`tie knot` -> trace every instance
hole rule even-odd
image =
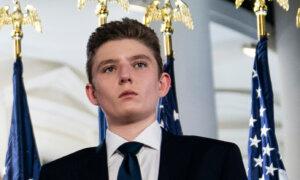
[[[136,155],[142,147],[143,145],[143,144],[138,142],[129,142],[122,144],[118,149],[123,155],[127,155],[128,154],[132,155]]]

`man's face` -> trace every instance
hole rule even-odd
[[[111,120],[118,121],[113,123],[120,123],[118,124],[128,123],[145,119],[151,117],[155,117],[156,106],[159,98],[167,94],[170,86],[170,79],[169,75],[164,73],[158,78],[158,66],[152,52],[148,47],[136,40],[128,39],[124,39],[122,40],[118,40],[110,41],[102,45],[96,52],[92,69],[93,85],[89,84],[86,87],[87,94],[90,100],[93,104],[101,106],[105,112],[109,121]]]

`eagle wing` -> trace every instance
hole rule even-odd
[[[160,8],[159,7],[160,1],[158,0],[154,0],[151,2],[152,3],[148,5],[146,9],[146,12],[144,16],[144,24],[148,26],[149,26],[149,24],[153,21],[163,20],[162,19],[162,13]]]
[[[180,0],[176,0],[175,3],[176,7],[173,11],[173,20],[176,21],[180,21],[184,23],[189,29],[193,29],[194,27],[193,23],[192,16],[187,5],[187,4]]]
[[[284,10],[288,11],[289,9],[289,0],[277,0],[277,2]]]
[[[126,11],[128,11],[129,7],[129,1],[127,0],[114,0]]]
[[[86,1],[88,0],[78,0],[77,6],[79,10],[80,8],[80,10],[86,5]]]
[[[235,0],[235,4],[236,8],[239,8],[242,4],[244,1],[245,0]]]
[[[27,5],[25,9],[26,10],[26,14],[24,16],[23,23],[26,24],[32,24],[36,30],[36,31],[41,32],[42,32],[41,21],[38,15],[36,8],[32,7],[34,6],[28,5]]]
[[[9,14],[9,7],[7,6],[3,6],[5,7],[0,7],[0,28],[4,25],[10,24],[12,23],[12,19]]]

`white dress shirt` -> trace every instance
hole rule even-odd
[[[140,133],[133,141],[139,142],[144,144],[140,151],[136,155],[138,160],[142,176],[142,180],[157,180],[158,178],[160,158],[160,152],[161,146],[162,134],[160,126],[156,120],[149,126]],[[109,180],[117,180],[118,172],[121,164],[123,160],[123,155],[116,149],[120,146],[128,141],[107,129],[106,134],[106,138],[107,158],[108,166]]]

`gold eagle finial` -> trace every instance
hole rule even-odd
[[[156,21],[162,21],[161,31],[164,33],[164,46],[166,56],[173,56],[172,41],[171,36],[173,32],[173,28],[172,25],[173,21],[180,21],[184,23],[187,28],[192,29],[194,28],[192,17],[188,7],[186,3],[185,3],[181,0],[175,0],[175,8],[173,8],[170,2],[170,0],[165,0],[164,4],[161,8],[160,5],[160,1],[158,0],[154,0],[146,7],[146,12],[144,16],[144,24],[148,26],[149,26],[151,22]]]
[[[108,4],[107,3],[107,1],[114,1],[118,3],[124,10],[128,11],[129,5],[129,1],[127,0],[97,0],[98,3],[104,5]],[[87,4],[85,3],[89,0],[78,0],[78,6],[77,4],[79,10],[83,9],[83,7]]]
[[[97,7],[95,12],[96,14],[99,18],[99,26],[100,26],[106,23],[107,19],[108,13],[107,3],[110,2],[115,2],[121,6],[125,11],[128,11],[129,5],[129,1],[127,0],[96,0],[98,3]],[[86,5],[87,0],[78,0],[78,4],[77,5],[80,10]]]
[[[194,28],[193,23],[192,16],[186,3],[185,3],[181,0],[175,0],[175,4],[176,8],[173,8],[171,5],[170,0],[165,0],[164,6],[161,8],[159,7],[160,3],[160,1],[158,0],[154,0],[150,3],[151,4],[147,6],[145,15],[144,16],[144,24],[148,26],[151,22],[156,21],[163,21],[166,23],[170,23],[170,21],[180,21],[184,23],[189,29],[193,29]]]
[[[289,1],[287,0],[277,0],[277,2],[284,10],[288,11],[289,9]],[[243,4],[244,0],[235,0],[235,4],[236,8],[238,8]],[[259,0],[259,3],[264,4],[265,4],[265,0]],[[271,1],[273,0],[268,0]]]
[[[17,57],[21,57],[21,40],[23,36],[22,27],[24,25],[31,25],[39,32],[43,31],[42,30],[41,26],[41,22],[36,9],[32,6],[31,5],[27,5],[25,9],[27,13],[23,14],[20,4],[18,0],[14,0],[14,9],[12,13],[9,13],[9,8],[10,7],[6,6],[0,8],[0,28],[5,25],[11,25],[13,26],[13,30],[12,37],[14,38],[15,42],[15,56]]]
[[[23,14],[21,8],[19,1],[15,0],[14,3],[15,4],[13,12],[10,15],[9,11],[9,7],[7,6],[1,7],[0,10],[0,28],[5,25],[13,25],[14,30],[20,31],[19,30],[20,27],[21,29],[22,25],[32,25],[38,32],[42,32],[41,21],[38,15],[37,11],[33,6],[29,5],[28,4],[25,8],[26,12],[27,13]]]
[[[255,12],[257,19],[257,31],[258,39],[260,39],[267,36],[266,27],[266,18],[268,10],[266,3],[267,0],[255,0],[253,11]],[[289,0],[277,0],[277,2],[284,10],[288,11],[289,9]],[[236,8],[238,8],[243,4],[244,0],[235,0],[235,4]],[[271,1],[273,0],[269,0],[267,1]]]

